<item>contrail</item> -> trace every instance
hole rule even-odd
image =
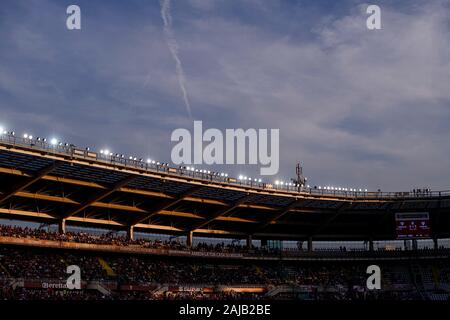
[[[186,82],[182,65],[181,61],[178,55],[179,50],[177,41],[175,39],[172,28],[172,18],[170,12],[170,0],[161,0],[161,16],[163,20],[164,24],[164,31],[166,38],[167,44],[172,56],[175,61],[176,65],[176,73],[179,85],[183,95],[183,99],[190,119],[192,119],[192,116],[190,104],[186,87]]]

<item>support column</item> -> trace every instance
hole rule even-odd
[[[58,229],[60,234],[65,234],[66,232],[66,221],[67,220],[63,219],[58,222]]]
[[[191,231],[189,231],[187,235],[186,244],[188,248],[191,248],[192,247],[193,239],[193,232]]]
[[[267,247],[268,241],[267,239],[261,239],[261,247]]]
[[[314,238],[310,237],[309,236],[307,246],[307,250],[308,252],[312,252],[313,250],[313,243],[312,239]]]
[[[127,230],[127,239],[130,240],[134,240],[134,226],[129,226]]]
[[[417,239],[413,239],[412,242],[412,249],[416,251],[418,248],[418,244]]]
[[[248,248],[249,250],[252,249],[252,235],[248,235],[246,241],[247,250]]]
[[[433,241],[434,245],[434,249],[437,250],[439,249],[438,243],[438,239],[436,238],[434,238]]]
[[[369,251],[372,252],[374,251],[374,243],[373,238],[370,238],[369,241]]]

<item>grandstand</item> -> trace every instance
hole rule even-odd
[[[439,243],[450,236],[450,191],[414,190],[410,192],[371,192],[364,190],[341,190],[266,182],[254,179],[235,179],[226,174],[185,167],[172,167],[167,164],[81,148],[39,138],[17,136],[11,132],[1,132],[0,140],[0,218],[22,222],[21,227],[0,226],[0,278],[3,285],[2,297],[9,299],[244,299],[310,299],[314,300],[391,299],[447,300],[450,292],[449,251]],[[65,265],[78,264],[84,272],[82,293],[48,288],[66,279]],[[383,291],[372,292],[365,289],[366,267],[371,263],[378,263],[383,269]],[[313,244],[321,241],[356,241],[368,243],[367,250],[314,250]],[[391,241],[399,239],[412,242],[411,250],[377,250],[374,246],[375,241]],[[417,217],[428,230],[421,233],[405,234],[399,231],[405,220],[415,223]],[[432,239],[432,247],[418,249],[417,238]],[[219,239],[225,244],[195,243],[195,238]],[[57,226],[56,230],[29,228],[30,223]],[[106,230],[101,236],[78,231],[88,228]],[[171,235],[170,240],[150,240],[146,235]],[[285,241],[298,241],[297,249],[283,248]],[[245,244],[225,242],[228,238],[241,240]]]

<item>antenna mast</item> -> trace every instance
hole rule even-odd
[[[300,193],[301,188],[305,186],[306,182],[307,179],[303,176],[303,169],[299,161],[296,166],[296,179],[292,179],[294,183],[298,186],[298,190]]]

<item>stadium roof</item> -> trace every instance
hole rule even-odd
[[[242,181],[216,173],[199,172],[152,162],[125,158],[120,155],[102,154],[70,145],[57,144],[3,133],[0,138],[0,216],[5,218],[50,223],[64,222],[70,225],[75,225],[137,231],[181,235],[190,234],[213,237],[244,238],[251,234],[254,239],[342,240],[395,239],[395,212],[429,212],[433,236],[439,238],[450,237],[450,192],[400,192],[392,193],[307,189],[294,186],[278,186],[255,181]]]

